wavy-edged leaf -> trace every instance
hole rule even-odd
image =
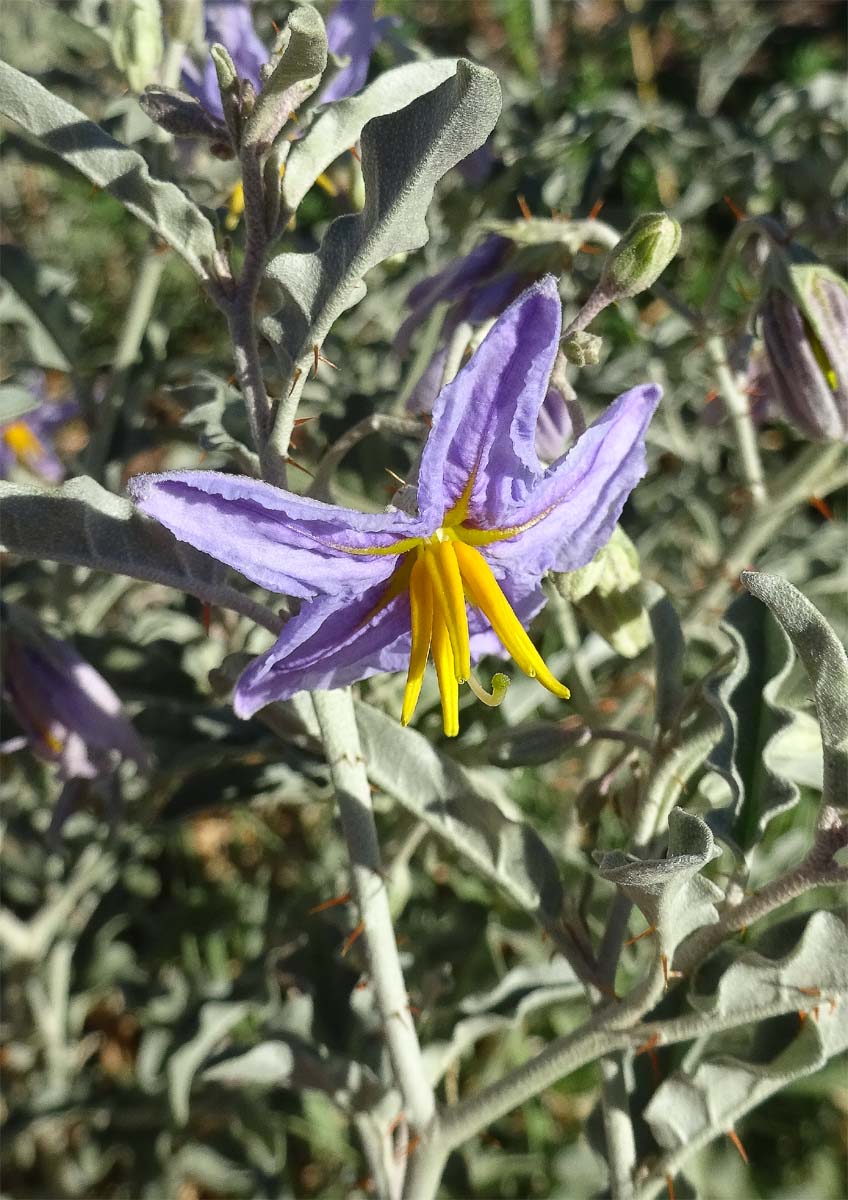
[[[754,947],[724,946],[705,963],[693,979],[688,998],[694,1007],[721,1017],[736,1017],[754,1022],[763,1011],[784,1006],[789,1012],[820,1001],[822,1006],[848,991],[848,929],[844,919],[832,912],[818,911],[782,922],[768,931]]]
[[[385,72],[358,94],[327,106],[317,117],[304,137],[293,144],[286,161],[286,168],[282,186],[283,200],[288,209],[295,211],[307,192],[321,173],[344,152],[356,144],[365,125],[374,118],[396,112],[454,75],[456,71],[456,59],[438,59],[430,61],[406,64]]]
[[[662,732],[672,729],[680,717],[684,700],[683,667],[685,643],[679,617],[668,596],[657,585],[653,584],[648,588],[649,606],[649,618],[652,630],[655,649],[655,665],[656,685],[655,712],[658,729]]]
[[[716,904],[724,898],[721,890],[700,874],[704,867],[720,854],[709,828],[703,820],[678,808],[669,813],[667,858],[660,860],[643,860],[621,852],[594,852],[599,874],[612,883],[640,909],[651,927],[655,928],[661,949],[670,959],[675,948],[696,928],[719,921]]]
[[[730,804],[710,814],[710,823],[715,833],[744,855],[748,853],[762,837],[770,820],[797,804],[800,793],[795,781],[777,771],[778,757],[773,753],[784,734],[793,726],[794,714],[779,699],[794,663],[792,644],[782,629],[752,597],[742,594],[731,605],[720,627],[734,646],[735,662],[729,672],[708,692],[708,699],[723,724],[722,736],[709,757],[709,766],[725,781],[731,792]]]
[[[795,648],[812,686],[822,737],[824,763],[823,770],[823,802],[835,806],[844,806],[848,790],[848,655],[838,638],[820,612],[792,585],[777,576],[743,571],[742,582],[751,594],[759,599],[772,611]]]
[[[644,1116],[656,1140],[668,1152],[655,1171],[655,1179],[672,1173],[684,1159],[716,1138],[725,1135],[743,1116],[789,1084],[821,1069],[829,1059],[848,1048],[848,1025],[843,1014],[824,1006],[819,1013],[819,1020],[806,1020],[798,1032],[787,1041],[784,1033],[776,1053],[763,1062],[763,1044],[759,1048],[754,1062],[728,1056],[702,1062],[691,1075],[681,1070],[662,1083],[645,1109]],[[794,1015],[767,1025],[777,1025],[781,1034],[789,1021],[797,1030],[797,1019]],[[768,1035],[778,1031],[762,1026],[761,1044],[770,1041]]]
[[[406,728],[365,703],[356,704],[356,713],[369,780],[423,821],[468,860],[485,877],[498,885],[522,908],[536,915],[544,925],[553,927],[559,920],[564,897],[556,863],[542,840],[528,824],[511,820],[491,801],[481,796],[466,773],[448,758],[438,753],[423,735]]]
[[[213,227],[201,211],[175,184],[152,177],[142,156],[118,142],[72,105],[52,94],[34,79],[0,61],[0,113],[19,124],[30,136],[74,167],[99,187],[106,190],[178,252],[204,282],[212,276],[212,262],[216,247]]]
[[[208,556],[176,540],[165,528],[140,516],[129,500],[111,494],[89,477],[79,477],[49,492],[35,487],[0,482],[0,529],[4,549],[26,558],[53,560],[163,584],[196,596],[205,601],[241,612],[276,634],[282,624],[275,614],[228,582],[228,569]]]
[[[388,257],[424,246],[429,236],[425,218],[436,183],[449,169],[482,144],[495,125],[500,109],[500,88],[494,73],[459,59],[455,75],[399,111],[370,121],[362,131],[362,160],[366,199],[362,213],[340,217],[331,223],[317,252],[308,254],[284,253],[271,260],[266,276],[279,285],[285,298],[281,309],[262,324],[264,333],[289,365],[311,354],[313,344],[321,344],[336,318],[365,295],[364,275]]]
[[[243,137],[244,144],[266,149],[300,106],[316,89],[327,64],[327,39],[324,23],[317,9],[307,3],[293,9],[280,33],[275,53],[263,72],[265,77],[253,111],[245,126]]]

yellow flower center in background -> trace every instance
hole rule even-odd
[[[3,431],[2,436],[4,441],[14,454],[18,460],[25,463],[37,458],[45,451],[38,438],[24,421],[10,423]]]

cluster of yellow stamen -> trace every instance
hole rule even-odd
[[[567,700],[571,692],[553,676],[516,615],[482,554],[463,538],[463,526],[443,527],[405,555],[398,571],[408,575],[412,641],[401,719],[404,726],[411,720],[419,698],[426,664],[432,652],[440,691],[445,735],[455,737],[459,730],[459,685],[468,682],[479,697],[493,704],[506,690],[496,682],[496,697],[488,697],[472,677],[467,602],[479,609],[519,668],[557,696]]]

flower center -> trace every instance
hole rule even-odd
[[[409,592],[412,642],[401,720],[405,726],[411,720],[419,698],[426,664],[432,652],[440,691],[445,735],[455,737],[459,730],[458,709],[459,684],[472,681],[467,603],[482,611],[498,638],[521,670],[556,695],[567,700],[571,692],[554,677],[533,644],[482,554],[465,540],[463,525],[442,527],[402,557],[399,574]],[[494,703],[504,695],[503,680],[496,685]],[[483,691],[474,679],[472,688],[478,696]],[[399,590],[390,586],[388,597],[394,598]]]

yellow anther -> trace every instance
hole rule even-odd
[[[570,698],[570,691],[553,676],[518,619],[487,563],[479,552],[459,540],[453,546],[463,581],[471,600],[484,614],[507,651],[525,674],[536,679],[552,693],[564,699]]]
[[[409,580],[409,588],[412,638],[410,658],[406,685],[404,693],[401,724],[408,725],[413,715],[419,698],[433,633],[433,588],[424,563],[418,558],[412,568]]]
[[[445,623],[438,612],[434,612],[432,639],[432,652],[437,675],[441,699],[444,732],[447,737],[454,737],[458,735],[459,729],[458,702],[458,684],[450,641]]]
[[[445,624],[452,651],[457,681],[462,682],[468,679],[471,670],[469,637],[465,599],[462,581],[455,551],[456,542],[436,540],[428,545],[420,552],[432,582],[434,597],[434,608]]]

